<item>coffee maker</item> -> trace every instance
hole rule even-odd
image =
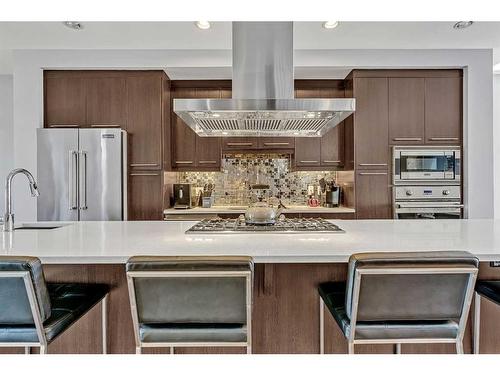
[[[188,209],[192,207],[191,196],[191,184],[184,183],[182,184],[173,184],[174,204],[174,209]]]
[[[339,207],[340,203],[341,187],[337,185],[329,187],[329,188],[325,193],[325,201],[324,206],[330,208],[335,207]]]

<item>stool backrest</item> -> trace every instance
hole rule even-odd
[[[127,272],[131,302],[135,307],[138,323],[236,323],[245,324],[247,320],[247,295],[248,281],[254,271],[251,258],[241,257],[131,257],[127,263]]]
[[[0,256],[0,324],[34,324],[33,308],[36,307],[42,322],[49,318],[51,314],[51,307],[50,298],[48,293],[40,260],[35,257],[22,257]]]
[[[467,314],[473,290],[479,263],[478,259],[468,252],[409,252],[407,253],[371,253],[355,254],[350,257],[348,269],[348,276],[346,296],[346,313],[351,320],[359,321],[447,320],[461,321],[465,308]]]

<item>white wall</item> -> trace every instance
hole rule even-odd
[[[495,187],[494,196],[495,218],[500,218],[500,72],[493,76],[494,108],[494,122],[493,126],[494,130],[494,150],[495,154],[494,163],[494,169]]]
[[[13,153],[13,79],[12,75],[0,75],[0,215],[3,215],[5,207],[4,206],[4,194],[5,188],[4,179],[13,167],[13,162],[14,158]]]
[[[464,199],[468,207],[468,218],[493,218],[494,186],[493,162],[494,158],[493,137],[493,103],[492,50],[295,50],[295,66],[302,68],[342,67],[363,68],[465,68],[464,111],[464,133],[467,152],[464,156],[465,177],[464,181],[466,193]],[[22,166],[36,173],[36,128],[43,125],[42,69],[47,68],[92,68],[155,69],[167,67],[227,67],[231,65],[231,51],[226,50],[59,50],[14,50],[14,161],[16,166]],[[36,205],[33,199],[17,194],[15,198],[17,220],[36,220]]]

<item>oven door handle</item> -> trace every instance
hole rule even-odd
[[[398,208],[423,208],[427,209],[444,208],[452,208],[450,209],[457,208],[464,208],[464,204],[433,204],[427,205],[423,204],[423,205],[403,203],[397,203],[394,205]]]

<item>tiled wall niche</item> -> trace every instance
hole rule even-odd
[[[220,206],[231,206],[248,205],[252,200],[252,193],[250,186],[257,183],[270,185],[269,193],[273,196],[280,198],[285,206],[306,205],[312,187],[317,187],[321,178],[336,180],[346,191],[352,190],[352,183],[351,172],[335,171],[291,171],[290,156],[285,154],[246,154],[242,155],[224,155],[221,166],[221,172],[175,172],[169,176],[168,181],[182,183],[191,183],[195,192],[210,183],[214,185],[214,204]]]

